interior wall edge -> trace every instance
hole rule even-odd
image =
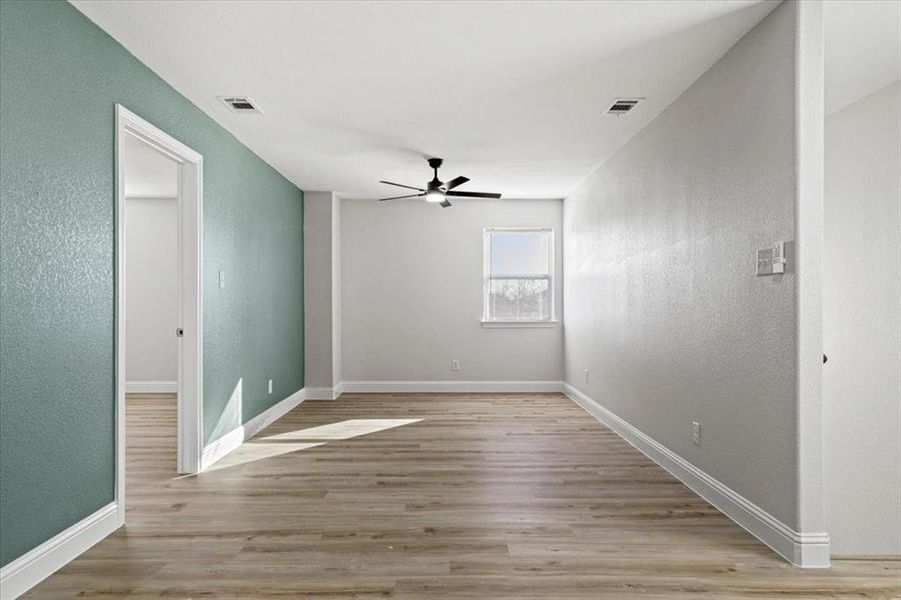
[[[824,140],[825,118],[824,75],[824,14],[822,1],[792,0],[794,20],[795,185],[794,218],[796,364],[796,495],[797,527],[802,530],[824,530],[826,526],[824,499],[823,378],[823,263],[824,193]]]

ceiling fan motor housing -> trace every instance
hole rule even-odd
[[[432,180],[427,184],[427,189],[430,191],[438,189],[442,189],[443,182],[439,181],[437,170],[441,167],[443,163],[443,159],[439,158],[429,158],[428,161],[429,166],[434,170],[434,176]]]

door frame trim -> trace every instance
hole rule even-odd
[[[179,164],[178,203],[178,251],[179,327],[185,332],[179,343],[178,412],[178,471],[183,474],[200,472],[203,439],[202,384],[203,348],[202,273],[203,223],[202,216],[203,194],[203,156],[119,104],[116,104],[115,118],[116,230],[115,254],[116,290],[115,340],[116,436],[116,499],[120,525],[124,523],[125,511],[125,326],[126,307],[125,302],[125,180],[124,173],[126,136],[131,136],[149,145]]]

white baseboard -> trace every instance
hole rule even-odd
[[[824,568],[830,565],[829,537],[827,533],[805,533],[797,532],[758,506],[650,437],[569,384],[563,383],[564,393],[581,407],[679,480],[743,528],[790,562],[803,568]]]
[[[201,457],[200,473],[206,470],[221,459],[239,447],[245,440],[245,427],[242,425],[231,430],[215,440],[204,446]]]
[[[341,384],[345,393],[499,393],[545,393],[562,391],[562,383],[558,381],[348,381]]]
[[[125,384],[125,393],[176,393],[178,390],[178,381],[127,381]]]
[[[201,462],[201,472],[207,469],[216,462],[237,448],[244,442],[258,433],[283,416],[302,402],[308,398],[306,387],[296,392],[253,418],[246,423],[235,428],[205,446],[202,453]]]
[[[282,417],[308,398],[306,388],[302,388],[268,409],[253,418],[243,425],[245,440],[249,439]]]
[[[117,503],[109,504],[63,531],[0,569],[0,597],[4,600],[16,598],[30,589],[117,529],[119,524]]]
[[[312,400],[333,400],[339,397],[343,389],[343,384],[340,383],[334,387],[305,388],[307,392],[306,398]]]

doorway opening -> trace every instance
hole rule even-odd
[[[177,432],[176,469],[180,474],[200,472],[203,439],[202,410],[202,156],[120,105],[116,109],[116,274],[117,313],[116,317],[117,483],[116,492],[120,524],[124,523],[125,510],[126,394],[153,394],[162,402],[174,397],[177,404]]]

